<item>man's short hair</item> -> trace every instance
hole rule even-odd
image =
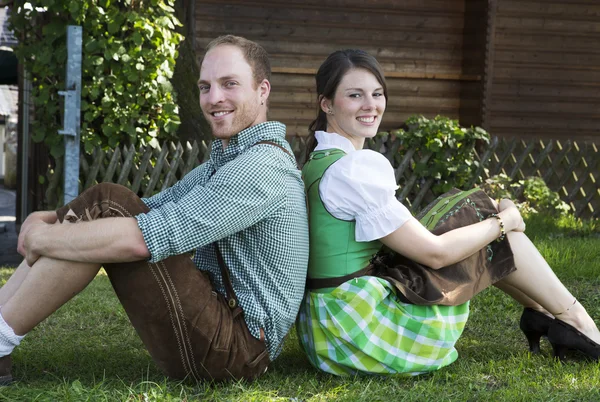
[[[212,40],[206,47],[206,54],[210,50],[221,45],[232,45],[238,47],[242,52],[247,63],[251,66],[256,85],[259,85],[264,79],[271,80],[271,70],[270,61],[267,53],[263,47],[255,42],[249,40],[245,38],[233,35],[224,35]]]

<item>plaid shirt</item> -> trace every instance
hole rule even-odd
[[[256,143],[263,141],[272,141],[292,151],[285,139],[285,126],[277,122],[266,122],[246,129],[230,139],[228,146],[223,150],[221,140],[214,140],[209,161],[197,167],[172,187],[144,201],[152,210],[146,214],[141,214],[136,217],[151,256],[150,262],[155,262],[172,255],[178,255],[196,249],[194,261],[198,268],[209,272],[218,292],[226,294],[213,244],[216,240],[231,274],[231,281],[249,329],[254,337],[260,338],[260,328],[264,328],[267,346],[271,360],[279,354],[284,338],[294,321],[303,296],[308,260],[308,228],[303,183],[294,158],[273,145]]]

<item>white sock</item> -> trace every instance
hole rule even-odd
[[[10,355],[15,347],[18,346],[25,335],[21,336],[15,334],[13,330],[5,321],[2,315],[0,309],[0,357]]]

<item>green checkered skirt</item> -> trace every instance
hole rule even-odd
[[[387,280],[371,276],[363,276],[346,282],[328,293],[307,292],[300,310],[296,326],[300,342],[314,366],[326,372],[338,375],[369,374],[404,374],[413,375],[436,370],[453,362],[459,357],[454,345],[462,333],[469,314],[469,302],[456,306],[420,306],[401,302],[396,295],[395,289]]]
[[[455,345],[463,330],[469,315],[469,298],[514,270],[514,263],[508,241],[488,246],[460,263],[435,271],[408,261],[402,261],[399,255],[389,264],[400,264],[400,275],[387,279],[377,276],[364,276],[352,279],[329,291],[307,291],[301,306],[296,326],[300,342],[312,364],[323,371],[338,375],[371,374],[397,374],[414,375],[437,370],[454,362],[458,356]],[[428,229],[437,234],[483,220],[488,216],[493,206],[485,194],[475,189],[467,192],[454,190],[442,196],[424,210],[418,218]],[[398,298],[398,288],[402,289],[403,299]],[[394,287],[389,280],[398,282]],[[413,303],[402,302],[408,299]]]

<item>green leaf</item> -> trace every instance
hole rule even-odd
[[[80,3],[79,1],[71,1],[67,4],[69,4],[69,11],[73,19],[77,19],[79,16],[79,12],[81,8]]]
[[[99,43],[96,39],[92,38],[89,38],[91,39],[87,41],[84,47],[86,53],[92,53],[96,51],[100,48]]]
[[[107,28],[109,33],[113,35],[118,32],[121,26],[120,22],[115,20],[111,20],[113,21],[110,21]]]
[[[136,46],[140,46],[142,45],[144,40],[143,39],[142,34],[141,36],[140,32],[134,32],[132,36],[133,41]]]
[[[64,156],[64,144],[60,141],[55,143],[50,147],[50,154],[55,158],[60,158]]]

